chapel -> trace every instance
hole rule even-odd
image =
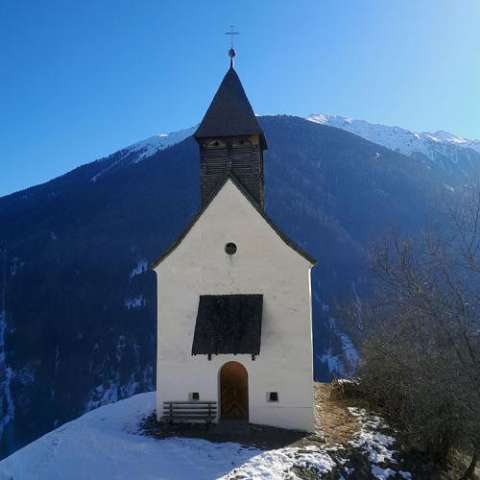
[[[266,215],[264,196],[264,153],[268,146],[264,132],[250,104],[233,64],[234,51],[230,50],[230,66],[194,136],[199,148],[200,174],[200,210],[171,247],[153,265],[157,280],[157,420],[190,421],[208,416],[213,422],[236,421],[307,431],[314,430],[314,421],[311,296],[310,273],[315,261],[282,232]]]

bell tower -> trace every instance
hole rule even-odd
[[[157,420],[172,423],[189,421],[192,415],[208,422],[240,421],[296,430],[314,431],[313,367],[310,272],[315,260],[298,247],[264,213],[264,172],[263,153],[267,147],[263,131],[248,100],[233,64],[235,52],[231,45],[229,67],[206,113],[193,136],[199,145],[201,166],[201,208],[168,250],[153,263],[157,278]]]
[[[264,134],[256,118],[233,64],[235,51],[232,47],[229,52],[230,59],[230,66],[219,87],[207,111],[194,136],[200,147],[201,177],[201,203],[202,208],[206,205],[220,184],[230,175],[234,175],[240,183],[260,208],[264,208],[264,181],[263,152],[267,147]]]

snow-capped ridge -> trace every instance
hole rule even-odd
[[[357,135],[372,142],[409,156],[419,152],[433,161],[440,155],[451,159],[455,163],[458,156],[458,148],[465,149],[469,148],[480,154],[480,140],[466,138],[441,130],[434,132],[417,132],[396,126],[389,126],[343,116],[318,113],[307,116],[306,120],[316,123],[338,128]],[[183,141],[194,133],[197,125],[189,128],[167,133],[157,134],[132,144],[118,152],[119,158],[98,172],[90,179],[94,184],[100,177],[124,164],[135,164],[154,155],[158,152]]]
[[[157,152],[182,141],[195,133],[196,126],[173,132],[154,135],[143,140],[126,147],[125,153],[140,152],[136,162],[140,161],[153,155]]]
[[[90,180],[92,183],[96,183],[98,179],[107,173],[122,165],[126,165],[138,163],[145,159],[150,157],[158,152],[183,141],[194,133],[196,127],[192,127],[174,132],[157,134],[135,143],[119,151],[119,158],[107,166],[96,173]],[[111,156],[105,158],[110,158]]]
[[[480,140],[473,139],[469,139],[441,130],[434,132],[417,132],[396,126],[389,126],[351,118],[338,115],[331,115],[320,113],[308,115],[307,120],[317,123],[342,129],[376,143],[403,154],[410,155],[414,153],[422,153],[432,160],[434,159],[438,146],[470,148],[480,153]]]

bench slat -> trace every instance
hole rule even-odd
[[[184,417],[166,417],[169,419],[171,418],[179,420],[213,420],[216,418],[214,417],[192,417],[186,416]]]
[[[181,417],[182,416],[193,416],[200,417],[209,416],[213,416],[215,415],[214,412],[208,413],[210,412],[203,412],[199,413],[195,412],[185,412],[175,413],[172,415],[169,414],[169,412],[165,412],[164,415]]]
[[[208,413],[201,413],[193,414],[189,412],[186,412],[179,415],[169,415],[167,414],[168,417],[172,416],[173,417],[179,417],[177,418],[184,417],[195,417],[200,418],[207,417],[211,417],[215,416],[215,415]]]
[[[217,409],[214,407],[174,407],[172,408],[164,407],[164,411],[168,411],[172,410],[176,411],[180,411],[184,410],[189,411],[212,411]]]
[[[163,417],[172,422],[176,420],[181,421],[186,421],[186,420],[211,422],[217,417],[217,402],[211,401],[169,401],[163,403]]]
[[[216,406],[214,405],[173,405],[171,406],[165,406],[162,408],[167,409],[172,409],[170,408],[179,409],[201,409],[216,408]]]
[[[167,414],[172,413],[177,415],[188,414],[204,415],[209,414],[216,414],[216,411],[196,411],[188,410],[176,411],[164,410],[164,414]]]

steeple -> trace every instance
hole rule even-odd
[[[255,134],[261,136],[265,144],[263,131],[259,125],[239,78],[233,66],[231,66],[224,77],[203,119],[195,133],[195,138],[198,139],[209,137],[226,137],[242,135],[250,135]]]
[[[201,162],[201,184],[202,206],[206,204],[217,187],[228,175],[233,174],[262,209],[263,207],[263,152],[267,147],[264,134],[258,122],[238,76],[233,66],[233,56],[230,54],[231,64],[194,136],[200,146]]]

